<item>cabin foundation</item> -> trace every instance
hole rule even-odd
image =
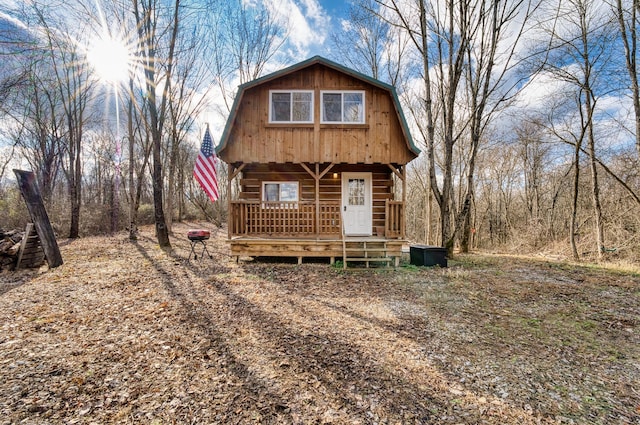
[[[229,240],[231,254],[238,261],[240,257],[292,257],[298,259],[298,264],[302,263],[304,258],[327,258],[332,265],[337,259],[341,260],[345,266],[347,262],[352,263],[361,263],[368,267],[375,264],[391,265],[397,267],[402,256],[402,248],[406,241],[398,239],[389,239],[377,237],[330,238],[326,239],[316,238],[310,238],[304,239],[244,237],[234,237]]]

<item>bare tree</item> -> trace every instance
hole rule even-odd
[[[413,107],[413,114],[425,141],[431,189],[439,206],[441,243],[451,251],[456,238],[462,233],[462,249],[466,250],[470,226],[468,218],[472,203],[477,152],[483,134],[495,112],[522,86],[521,81],[513,80],[511,74],[517,63],[516,52],[536,3],[531,1],[504,1],[500,0],[462,1],[443,0],[430,3],[420,0],[410,5],[394,0],[376,0],[381,8],[378,16],[403,29],[409,35],[422,63],[421,72],[424,86],[422,107]],[[462,140],[469,140],[470,150],[463,149],[469,156],[466,167],[466,193],[459,206],[454,205],[452,195],[454,188],[453,169],[457,160],[455,146]],[[437,155],[442,167],[438,167]]]
[[[447,0],[433,7],[423,0],[418,0],[415,5],[415,9],[405,9],[406,4],[391,0],[376,0],[381,8],[379,16],[407,32],[422,61],[424,118],[417,121],[425,137],[431,187],[440,208],[441,232],[442,243],[449,250],[453,249],[451,226],[451,209],[453,147],[460,135],[455,132],[456,98],[463,74],[465,62],[465,52],[470,41],[469,22],[470,11],[472,2],[467,0],[457,2]],[[435,138],[436,120],[438,118],[442,136],[441,146],[443,153],[442,188],[439,187],[436,174],[435,148],[437,143]],[[434,94],[440,103],[438,116],[433,115],[435,108],[433,101]],[[430,76],[434,71],[436,81]]]
[[[239,72],[239,79],[241,83],[253,80],[261,76],[267,63],[284,43],[288,31],[287,22],[277,22],[275,18],[268,10],[264,4],[249,4],[243,1],[234,0],[225,2],[224,16],[228,19],[221,19],[227,44],[217,47],[228,49],[235,69]]]
[[[619,39],[624,50],[625,62],[629,79],[630,91],[635,117],[635,137],[636,151],[640,159],[640,89],[638,77],[638,26],[640,26],[640,0],[615,0],[615,4],[612,5],[619,25],[620,33]]]
[[[224,116],[229,112],[236,92],[236,86],[260,77],[263,73],[266,65],[276,54],[285,42],[289,29],[289,22],[280,22],[269,11],[265,4],[261,2],[256,3],[239,0],[232,0],[225,2],[208,1],[209,32],[206,37],[211,41],[207,46],[210,52],[206,56],[210,58],[208,66],[222,96],[225,106],[225,111],[220,111]]]
[[[87,119],[85,112],[88,102],[91,90],[92,81],[87,70],[88,66],[84,58],[81,47],[76,41],[83,32],[83,28],[78,26],[77,22],[73,25],[74,33],[68,28],[72,27],[66,24],[66,17],[54,17],[53,12],[56,8],[51,6],[45,9],[35,5],[33,9],[43,30],[47,49],[49,53],[49,62],[54,74],[60,102],[60,107],[64,118],[65,132],[65,145],[66,161],[62,163],[67,181],[70,201],[70,221],[69,238],[79,238],[80,214],[82,199],[82,144],[84,127]],[[70,13],[67,8],[65,14]]]
[[[65,136],[64,123],[59,106],[61,102],[56,84],[50,67],[46,66],[46,62],[39,60],[33,64],[28,84],[23,87],[22,93],[15,102],[15,110],[8,112],[7,116],[12,117],[15,124],[10,127],[9,135],[36,173],[43,199],[47,204],[51,199],[58,175],[61,171],[63,150],[63,140]]]
[[[519,154],[522,162],[524,182],[524,204],[526,208],[526,225],[538,227],[542,224],[542,208],[544,188],[543,187],[544,183],[543,179],[544,173],[547,168],[547,159],[551,148],[551,144],[545,142],[544,126],[535,117],[530,120],[526,120],[521,127],[516,128],[517,141],[519,145]]]
[[[550,43],[549,59],[544,65],[544,69],[557,79],[573,86],[576,91],[575,96],[580,127],[579,136],[575,144],[574,166],[576,167],[576,175],[574,179],[574,187],[577,191],[579,153],[583,139],[586,141],[591,179],[591,193],[594,230],[599,258],[605,253],[604,227],[599,184],[595,131],[595,114],[597,101],[606,88],[603,75],[611,54],[610,44],[614,40],[611,23],[606,14],[602,13],[601,3],[590,0],[565,0],[558,4],[558,27],[544,27],[549,35]],[[578,255],[574,248],[574,256]]]
[[[163,201],[163,185],[162,160],[161,152],[163,131],[168,112],[176,51],[176,43],[181,26],[182,8],[179,0],[175,0],[171,6],[162,4],[155,0],[132,0],[138,35],[138,59],[142,64],[145,80],[146,127],[151,136],[153,165],[152,177],[156,234],[160,248],[170,250],[171,246],[165,217]],[[158,88],[162,89],[161,93],[158,98]],[[166,54],[160,57],[161,52]]]
[[[11,100],[15,99],[14,94],[18,91],[24,89],[28,83],[30,61],[24,60],[27,57],[33,57],[34,39],[25,28],[16,23],[2,17],[0,17],[0,59],[2,62],[2,67],[0,67],[0,113],[4,113],[11,109]]]
[[[62,143],[64,136],[64,122],[60,108],[61,100],[50,59],[53,53],[34,36],[22,28],[15,27],[10,31],[2,34],[3,39],[2,46],[4,86],[3,94],[0,106],[5,124],[3,131],[7,140],[12,140],[14,145],[30,165],[36,174],[43,199],[49,203],[62,164]],[[26,6],[14,12],[26,22],[33,18],[31,7]],[[22,77],[16,79],[13,72]]]
[[[13,143],[10,150],[4,152],[0,152],[0,189],[1,191],[2,184],[7,168],[7,167],[12,160],[15,152],[16,145],[17,144]]]
[[[200,22],[191,22],[192,29],[183,33],[179,41],[182,51],[176,58],[175,63],[174,78],[175,82],[172,86],[171,99],[169,106],[167,147],[168,157],[168,174],[167,185],[168,189],[166,198],[167,224],[171,231],[176,197],[179,205],[183,202],[184,191],[176,190],[185,184],[179,179],[187,176],[180,172],[182,146],[196,126],[196,119],[208,105],[207,96],[210,89],[207,70],[200,58],[204,56],[204,47],[201,41],[204,37],[204,33],[199,33]],[[177,220],[181,220],[180,213]]]
[[[145,171],[149,163],[152,148],[152,144],[149,138],[149,132],[145,131],[145,127],[142,122],[142,118],[145,114],[145,103],[135,98],[134,83],[133,75],[130,75],[129,82],[129,90],[126,103],[128,153],[129,157],[128,170],[128,178],[129,222],[129,240],[137,240],[138,213],[146,174]],[[140,108],[135,107],[140,104]]]
[[[573,123],[577,121],[575,116],[569,112],[564,112],[560,110],[567,110],[566,104],[566,100],[572,98],[570,93],[564,93],[559,96],[562,100],[550,107],[546,117],[546,121],[551,134],[559,140],[573,146],[572,170],[573,168],[571,210],[569,230],[569,238],[573,258],[577,260],[581,257],[578,251],[576,238],[578,229],[578,205],[580,189],[581,166],[580,164],[582,147],[587,133],[588,122],[586,122],[583,114],[579,113],[580,126],[576,129]],[[579,111],[582,112],[581,98],[574,99]]]
[[[513,1],[490,0],[479,4],[474,17],[474,32],[469,37],[474,41],[468,44],[465,79],[468,108],[468,124],[470,145],[466,180],[466,192],[455,221],[454,237],[459,233],[461,252],[468,252],[469,248],[468,242],[471,232],[469,212],[472,204],[477,153],[485,131],[497,111],[502,107],[523,87],[523,78],[515,78],[514,71],[521,62],[516,53],[520,47],[520,43],[532,15],[537,8],[538,2],[525,0]]]
[[[351,4],[347,18],[341,22],[341,29],[331,35],[333,54],[341,62],[362,73],[395,86],[400,86],[403,75],[402,68],[408,62],[405,57],[409,40],[399,28],[380,18],[380,7],[375,0],[363,0],[359,2]]]

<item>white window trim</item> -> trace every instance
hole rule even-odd
[[[262,181],[262,191],[261,196],[262,202],[268,202],[266,203],[273,202],[299,202],[300,196],[300,185],[298,181]],[[275,201],[266,201],[266,184],[276,184],[280,185],[285,184],[294,184],[297,186],[296,199],[295,201],[281,201],[283,200]],[[280,191],[279,194],[280,196]]]
[[[363,90],[321,90],[320,93],[320,116],[321,124],[338,124],[353,125],[366,124],[366,92]],[[323,117],[324,117],[324,103],[323,98],[325,93],[328,94],[342,94],[357,93],[362,94],[362,121],[342,121],[343,116],[344,112],[344,96],[341,96],[341,121],[325,121]]]
[[[314,90],[269,90],[269,102],[268,106],[269,116],[269,124],[312,124],[314,121]],[[272,95],[275,93],[311,93],[310,108],[310,120],[306,121],[274,121],[272,114],[273,114],[272,101]],[[293,113],[293,108],[291,108],[291,113]]]

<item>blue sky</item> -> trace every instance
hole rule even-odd
[[[320,0],[319,2],[322,6],[331,16],[335,16],[339,17],[343,15],[349,6],[348,2],[339,0]]]
[[[330,40],[329,36],[333,30],[340,25],[340,21],[348,13],[349,1],[331,0],[260,0],[277,15],[288,20],[291,28],[288,41],[298,52],[300,61],[315,55],[329,56]]]
[[[331,41],[329,36],[334,29],[339,27],[341,19],[345,17],[348,12],[350,4],[349,0],[241,0],[249,4],[263,4],[273,15],[275,19],[287,21],[291,29],[288,40],[291,46],[291,51],[295,52],[298,60],[303,60],[315,55],[329,56],[329,52]],[[0,20],[7,20],[11,19],[4,11],[17,7],[21,2],[17,0],[0,0]],[[88,0],[73,0],[79,3]],[[97,0],[100,3],[108,0]]]
[[[288,24],[289,30],[287,41],[284,47],[286,51],[287,63],[280,63],[276,60],[265,68],[265,72],[269,73],[286,65],[290,65],[295,62],[305,60],[318,54],[331,59],[331,33],[341,26],[341,21],[348,13],[350,4],[349,0],[240,0],[249,4],[260,4],[267,8],[275,19]],[[0,30],[3,25],[10,26],[9,33],[15,33],[18,28],[23,27],[22,23],[13,19],[6,12],[19,6],[22,0],[0,0]],[[110,0],[74,0],[70,2],[79,4],[84,1],[95,1],[99,4]],[[47,0],[38,0],[45,4]],[[7,66],[3,71],[8,71]]]

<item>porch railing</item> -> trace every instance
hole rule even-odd
[[[385,228],[385,235],[389,238],[395,238],[404,237],[405,233],[404,228],[404,224],[403,203],[400,201],[395,201],[387,200],[385,204],[385,215],[386,219]]]
[[[340,235],[342,226],[340,202],[321,201],[317,218],[316,213],[316,203],[312,201],[284,202],[268,202],[237,200],[231,202],[231,209],[229,217],[230,235],[235,236],[249,235],[254,236],[295,236]],[[387,238],[399,238],[404,237],[404,226],[403,205],[402,201],[393,201],[387,200],[385,204],[385,234]]]
[[[316,205],[314,201],[280,202],[238,201],[232,201],[230,219],[231,235],[278,235],[282,236],[297,235],[310,236],[318,234],[326,234],[339,233],[341,224],[340,219],[340,203],[330,203],[324,202],[320,204],[319,219],[316,221]]]

